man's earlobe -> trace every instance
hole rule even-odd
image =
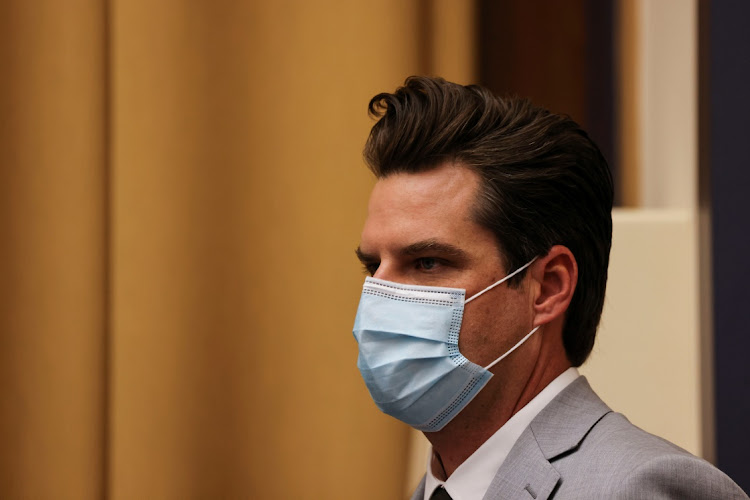
[[[578,269],[575,257],[567,247],[560,245],[554,245],[546,255],[537,259],[531,266],[531,275],[537,284],[533,307],[535,313],[534,326],[543,325],[563,316],[569,305],[576,287],[578,275]]]

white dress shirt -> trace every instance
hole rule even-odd
[[[526,405],[514,415],[455,470],[446,481],[441,481],[433,475],[431,466],[432,452],[427,464],[424,500],[428,500],[436,488],[442,485],[454,500],[478,500],[483,497],[496,474],[519,437],[541,410],[551,402],[559,393],[579,376],[578,370],[572,366],[557,377]]]

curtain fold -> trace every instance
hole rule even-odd
[[[104,10],[101,2],[80,0],[69,2],[3,2],[0,12],[0,165],[0,443],[0,495],[4,498],[101,498],[104,492],[106,370],[107,276],[106,253],[106,87]]]

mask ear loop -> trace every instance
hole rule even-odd
[[[536,256],[532,260],[527,263],[505,277],[484,289],[470,297],[469,299],[465,300],[464,304],[467,304],[486,292],[503,283],[522,271],[531,265],[536,259]]]
[[[488,365],[484,367],[487,371],[500,361],[509,355],[515,350],[519,347],[533,334],[542,326],[540,325],[536,327],[523,338],[514,346],[504,354]]]
[[[503,283],[530,266],[536,259],[536,256],[532,260],[500,280],[477,293],[465,301],[464,304],[467,304],[473,300],[486,292]],[[505,353],[485,367],[484,369],[488,370],[509,355],[519,347],[540,328],[541,325],[536,327],[519,341],[518,343]]]

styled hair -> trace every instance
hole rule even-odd
[[[534,106],[530,101],[511,97],[498,97],[478,85],[462,86],[439,78],[411,77],[393,93],[381,93],[372,98],[368,108],[371,115],[379,119],[371,131],[364,150],[364,158],[377,178],[383,178],[395,173],[415,173],[451,163],[469,168],[478,174],[481,180],[474,211],[475,220],[494,234],[508,271],[518,268],[535,257],[546,255],[553,245],[564,245],[574,254],[578,267],[578,283],[565,316],[563,342],[569,362],[580,367],[592,350],[604,302],[612,231],[613,182],[606,160],[587,134],[571,119]],[[524,271],[508,282],[516,287],[524,277]]]

